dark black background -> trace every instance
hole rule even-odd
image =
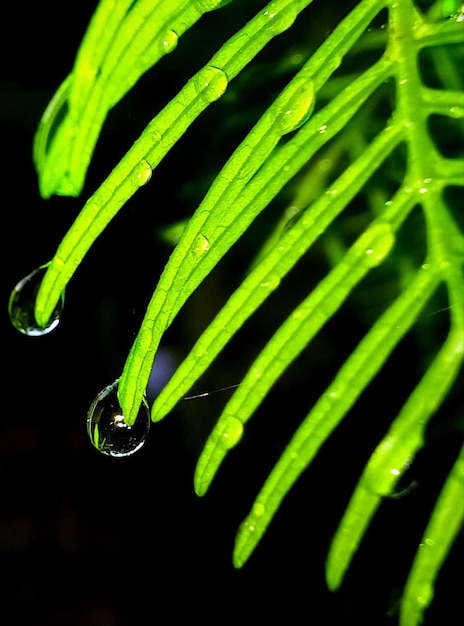
[[[241,445],[231,453],[205,498],[196,498],[192,485],[194,466],[203,443],[228,393],[182,403],[165,421],[153,426],[148,444],[133,458],[112,460],[99,455],[88,442],[85,431],[85,413],[94,396],[119,375],[149,297],[170,251],[156,236],[156,227],[187,215],[198,191],[176,192],[192,178],[209,181],[211,162],[221,158],[211,126],[194,126],[191,138],[134,198],[94,246],[68,287],[62,322],[55,332],[41,339],[23,337],[10,326],[7,313],[8,294],[19,279],[49,259],[83,203],[80,199],[57,198],[41,200],[31,157],[32,136],[44,107],[69,69],[95,3],[84,2],[67,5],[50,0],[44,3],[8,4],[2,9],[0,113],[2,152],[2,271],[1,276],[2,406],[0,428],[0,559],[2,574],[0,616],[2,624],[122,626],[137,624],[171,624],[184,622],[262,624],[397,624],[397,604],[408,568],[431,507],[460,444],[452,427],[444,428],[418,460],[413,478],[420,484],[407,498],[385,502],[339,594],[329,594],[324,581],[324,559],[339,518],[369,453],[408,391],[394,377],[394,365],[373,387],[295,487],[248,564],[238,572],[230,564],[234,535],[267,473],[325,382],[325,368],[333,374],[338,352],[349,348],[360,332],[360,322],[348,313],[290,372],[252,422]],[[82,197],[86,198],[160,107],[194,70],[167,60],[110,114]],[[239,252],[205,283],[168,334],[164,347],[174,358],[181,357],[239,279],[246,264]],[[291,302],[291,294],[283,293],[266,315],[248,329],[223,360],[209,372],[200,391],[236,383],[279,316],[278,301]],[[435,605],[428,611],[426,625],[459,623],[459,555],[463,556],[461,539],[439,578]],[[198,66],[209,57],[224,30],[235,28],[230,11],[226,21],[212,15],[199,35],[178,45],[185,59],[200,39]],[[405,369],[414,368],[418,347],[408,343],[398,361]],[[463,403],[454,397],[443,413],[459,416]]]

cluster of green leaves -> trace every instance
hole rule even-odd
[[[244,279],[200,337],[153,404],[152,417],[155,422],[167,415],[304,255],[355,199],[364,198],[370,216],[346,250],[339,246],[333,267],[278,328],[259,354],[221,414],[198,461],[194,489],[204,495],[228,451],[239,442],[246,424],[280,377],[335,314],[358,285],[397,250],[400,231],[414,210],[420,209],[426,227],[425,256],[402,272],[402,290],[376,319],[304,419],[265,482],[237,536],[233,562],[240,568],[250,556],[291,487],[385,364],[439,288],[445,288],[448,297],[449,333],[365,466],[334,538],[327,562],[328,587],[337,589],[383,497],[393,494],[402,475],[424,442],[425,428],[458,377],[464,357],[464,236],[451,210],[446,193],[464,185],[464,160],[461,154],[445,155],[431,134],[430,121],[434,116],[447,119],[463,132],[464,96],[458,63],[463,53],[464,15],[457,2],[416,3],[411,0],[360,0],[298,69],[224,165],[185,228],[161,276],[119,381],[119,398],[128,425],[135,420],[161,339],[189,297],[265,208],[308,163],[313,164],[300,185],[313,191],[295,216],[276,231]],[[46,111],[37,134],[34,151],[42,195],[79,195],[105,115],[149,68],[176,46],[178,38],[206,12],[230,3],[216,0],[101,0],[77,56],[75,66]],[[290,28],[312,0],[273,0],[221,47],[154,119],[85,205],[50,262],[34,308],[38,324],[45,325],[66,286],[91,245],[124,204],[151,176],[153,170],[203,111],[226,92],[230,83],[272,39]],[[434,582],[464,520],[464,449],[452,468],[430,518],[407,581],[401,607],[401,625],[415,626],[432,599]],[[371,62],[345,71],[346,58],[356,59],[368,50]],[[434,86],[427,84],[422,55],[433,67]],[[392,177],[391,162],[403,163]],[[338,154],[347,157],[340,167]],[[391,107],[385,115],[385,99]]]

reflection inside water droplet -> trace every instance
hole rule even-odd
[[[118,386],[118,381],[115,382],[101,391],[94,400],[88,412],[87,419],[87,432],[92,443],[97,450],[109,456],[116,457],[126,457],[133,454],[143,446],[149,433],[150,419],[148,406],[144,398],[134,423],[131,427],[125,423],[120,404],[117,396]]]
[[[63,305],[63,295],[54,310],[47,325],[42,327],[37,324],[34,311],[37,294],[48,266],[42,266],[25,277],[17,283],[10,296],[8,309],[10,319],[14,327],[22,333],[31,336],[42,336],[52,331],[58,325]]]

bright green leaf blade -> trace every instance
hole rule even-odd
[[[437,501],[417,552],[406,584],[400,610],[400,626],[418,626],[422,621],[423,612],[430,604],[433,598],[435,581],[446,558],[464,522],[464,448],[462,448],[459,456],[448,477]]]

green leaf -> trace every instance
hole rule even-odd
[[[436,503],[413,562],[410,574],[406,583],[401,606],[400,621],[400,626],[408,626],[421,623],[424,610],[431,604],[434,594],[434,584],[441,567],[461,529],[464,521],[464,447],[448,476]]]

